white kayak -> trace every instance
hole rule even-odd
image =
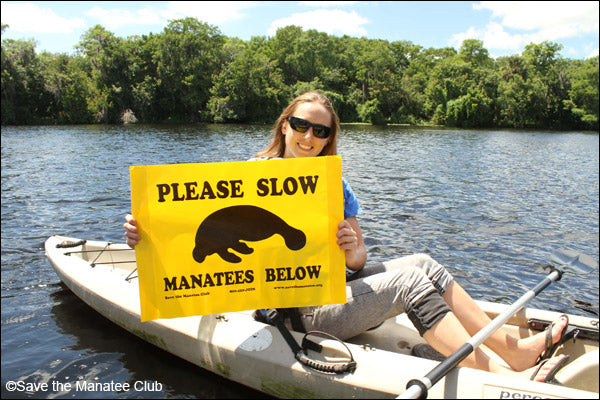
[[[405,314],[392,318],[380,326],[345,342],[347,350],[333,339],[312,337],[324,347],[321,354],[308,349],[308,356],[317,360],[337,362],[347,357],[348,348],[357,366],[351,373],[325,373],[316,371],[298,362],[277,328],[254,320],[252,311],[218,314],[141,322],[135,252],[125,244],[83,240],[52,235],[45,243],[46,254],[57,274],[67,287],[91,307],[110,320],[143,339],[175,355],[226,378],[276,397],[289,398],[393,398],[405,392],[408,381],[423,377],[440,362],[411,355],[414,347],[425,342],[418,334]],[[570,354],[570,362],[558,372],[555,378],[558,383],[542,383],[461,367],[454,369],[428,391],[428,398],[598,398],[599,363],[598,338],[598,320],[569,314],[570,324],[576,325],[585,333],[574,341],[570,340],[558,349],[557,354]],[[561,314],[554,312],[525,308],[509,319],[506,326],[528,336],[535,331],[527,326],[530,320],[551,322]],[[477,302],[493,318],[504,310],[507,306],[488,302]],[[302,341],[303,333],[291,332],[298,343]]]

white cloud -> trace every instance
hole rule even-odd
[[[117,29],[124,26],[131,25],[148,25],[165,23],[157,11],[151,8],[144,8],[133,11],[126,9],[106,9],[96,6],[83,14],[89,17],[99,20],[99,24],[110,30]]]
[[[504,31],[503,27],[500,24],[492,22],[487,25],[484,29],[477,29],[470,27],[466,32],[453,35],[450,40],[450,44],[458,48],[465,39],[478,39],[483,41],[486,47],[497,49],[509,50],[521,47],[526,39],[521,35],[510,34]]]
[[[61,17],[52,11],[46,8],[42,8],[32,3],[9,3],[1,2],[1,20],[3,24],[8,24],[11,31],[22,32],[47,33],[71,33],[76,29],[85,27],[84,19],[80,18],[67,18]]]
[[[188,17],[194,17],[209,24],[216,25],[235,20],[240,19],[244,17],[244,10],[254,6],[256,2],[244,1],[170,1],[166,9],[161,12],[162,16],[169,20]]]
[[[599,24],[599,2],[555,1],[548,2],[510,1],[502,2],[488,1],[483,1],[472,6],[476,10],[487,10],[492,11],[492,20],[484,28],[478,29],[471,27],[465,32],[452,36],[450,44],[459,48],[463,40],[470,38],[482,40],[485,48],[492,49],[519,52],[529,43],[540,43],[544,41],[557,41],[589,34],[598,34]]]
[[[363,36],[367,34],[367,30],[362,25],[368,24],[370,21],[356,13],[355,11],[349,12],[341,10],[317,10],[299,13],[295,13],[288,17],[279,19],[272,22],[267,35],[275,35],[277,29],[283,27],[290,25],[300,26],[303,30],[314,29],[330,34],[342,34],[358,36]]]
[[[526,45],[532,42],[540,42],[547,39],[538,40],[539,35],[528,33],[517,34],[506,32],[503,26],[495,22],[491,22],[482,29],[469,28],[466,32],[453,35],[450,39],[450,44],[458,49],[465,39],[479,39],[484,43],[484,47],[488,49],[504,50],[509,51],[519,51]]]
[[[587,59],[598,56],[599,54],[599,48],[597,47],[594,48],[593,46],[586,46],[584,50],[585,51],[587,55],[585,58]]]
[[[134,10],[128,10],[123,8],[115,9],[108,9],[96,6],[85,13],[88,17],[98,19],[100,24],[111,30],[130,25],[166,25],[169,20],[179,19],[189,17],[194,17],[204,22],[215,25],[244,17],[243,10],[254,5],[253,2],[219,1],[171,1],[166,4],[166,7],[160,9],[151,6]]]
[[[357,1],[300,1],[300,5],[301,4],[305,6],[316,7],[327,7],[334,6],[338,7],[348,5],[353,5],[357,3]]]
[[[564,38],[582,33],[598,32],[598,22],[599,2],[586,1],[505,1],[483,1],[473,6],[476,10],[486,9],[492,11],[492,17],[501,19],[501,25],[511,29],[540,31],[551,30],[559,30],[561,35],[569,35]]]

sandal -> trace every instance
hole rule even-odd
[[[546,329],[545,344],[545,348],[544,350],[535,363],[538,364],[543,361],[548,359],[552,356],[559,346],[563,344],[572,338],[573,338],[574,342],[579,333],[579,329],[574,326],[570,326],[568,321],[568,317],[565,313],[558,318],[566,317],[567,321],[567,325],[562,330],[560,339],[555,343],[553,343],[552,330],[555,323],[553,321]]]
[[[550,383],[559,383],[554,378],[557,373],[568,361],[570,357],[569,355],[565,355],[556,363],[541,382]],[[529,380],[535,381],[535,379],[545,363],[549,361],[549,359],[545,359],[536,367],[531,376]]]

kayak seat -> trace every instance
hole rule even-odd
[[[594,350],[582,355],[565,366],[556,374],[555,379],[562,384],[566,386],[578,389],[598,392],[599,388],[599,350]]]

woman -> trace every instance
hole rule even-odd
[[[349,185],[344,179],[344,220],[338,225],[337,244],[345,253],[347,267],[353,274],[347,283],[350,293],[346,304],[335,304],[298,308],[306,330],[322,330],[343,339],[355,336],[402,312],[406,313],[425,340],[445,356],[450,355],[490,322],[489,318],[453,278],[445,268],[427,255],[418,254],[363,268],[367,259],[366,249],[356,215],[361,211]],[[277,120],[270,145],[254,159],[307,157],[336,154],[336,140],[339,129],[339,119],[328,97],[316,92],[309,92],[295,98]],[[462,362],[463,366],[511,375],[522,375],[537,381],[549,380],[566,361],[566,356],[552,357],[537,368],[533,368],[543,351],[559,341],[568,323],[566,317],[562,317],[550,327],[549,344],[545,332],[526,338],[518,338],[502,330],[497,331],[484,343],[506,361],[510,368],[501,365],[478,348]],[[140,241],[135,220],[129,214],[124,225],[128,244],[133,247]]]

